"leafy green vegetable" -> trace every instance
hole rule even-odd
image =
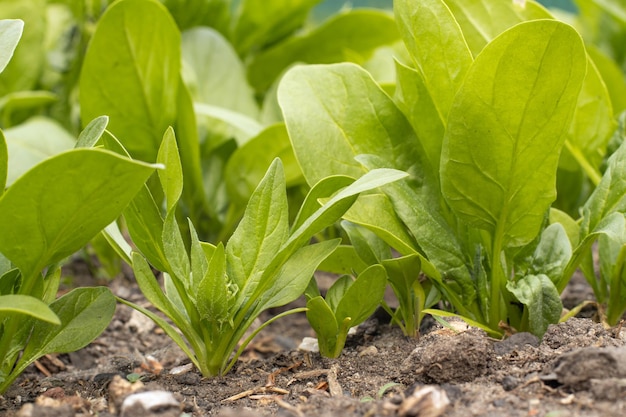
[[[17,376],[31,363],[43,355],[54,352],[69,352],[83,347],[97,336],[108,325],[115,308],[115,299],[107,288],[79,288],[54,301],[60,278],[60,265],[63,259],[80,249],[94,236],[117,217],[153,172],[156,166],[126,158],[102,149],[80,148],[61,153],[39,163],[14,182],[0,197],[0,251],[11,263],[0,275],[0,309],[5,313],[0,321],[0,392],[4,392]]]
[[[339,356],[345,344],[349,329],[365,321],[375,310],[383,299],[386,283],[386,272],[380,265],[372,265],[359,274],[356,280],[346,275],[340,278],[329,288],[324,300],[312,281],[313,288],[308,291],[307,312],[307,319],[317,334],[320,352],[323,356],[334,358]]]
[[[394,320],[413,330],[424,311],[441,296],[463,316],[499,334],[501,322],[540,335],[560,317],[559,285],[570,270],[574,257],[566,231],[554,227],[543,233],[549,208],[556,196],[556,174],[561,152],[580,103],[579,95],[587,70],[587,57],[580,37],[570,26],[551,20],[521,21],[534,17],[549,17],[546,11],[534,5],[522,14],[512,5],[499,4],[494,17],[484,12],[488,2],[475,0],[469,3],[436,0],[421,2],[395,1],[395,15],[414,66],[396,64],[398,83],[395,106],[363,70],[346,65],[308,66],[290,69],[279,86],[279,99],[296,156],[309,183],[334,173],[357,175],[367,169],[391,167],[409,172],[412,180],[393,183],[383,187],[391,204],[376,196],[362,196],[346,217],[367,228],[406,257],[403,261],[377,258],[374,241],[369,241],[370,252],[359,250],[359,238],[354,232],[350,237],[357,252],[366,263],[382,262],[401,304]],[[431,279],[433,287],[422,285],[413,271],[417,266]],[[606,118],[600,120],[597,125],[606,130]],[[361,211],[366,201],[372,207]]]
[[[223,375],[231,368],[242,351],[259,329],[242,342],[234,357],[230,357],[246,331],[263,310],[287,304],[302,294],[319,264],[334,251],[338,244],[337,239],[306,246],[312,236],[335,222],[353,203],[358,194],[407,176],[395,170],[374,170],[360,179],[329,183],[310,194],[293,225],[289,226],[285,177],[280,159],[274,161],[252,195],[240,223],[227,243],[214,246],[200,241],[191,221],[189,225],[191,243],[188,248],[175,219],[176,201],[181,196],[182,170],[177,158],[176,140],[171,130],[164,136],[158,160],[167,166],[159,177],[167,208],[166,216],[162,218],[146,187],[125,212],[131,236],[148,260],[165,273],[164,290],[159,287],[144,257],[135,251],[132,255],[132,264],[140,287],[149,301],[173,321],[174,327],[150,311],[126,301],[122,301],[152,318],[187,354],[205,376]],[[343,188],[320,208],[316,200],[333,194]],[[271,321],[283,315],[302,310],[297,309],[275,317]]]

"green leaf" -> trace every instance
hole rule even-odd
[[[270,1],[258,0],[241,0],[235,15],[234,24],[231,35],[232,41],[240,55],[244,56],[251,52],[255,52],[267,45],[271,44],[292,33],[304,23],[310,9],[322,0],[274,0]]]
[[[0,129],[0,198],[2,195],[6,187],[8,170],[8,150],[6,140],[3,132]]]
[[[156,157],[163,133],[176,121],[180,65],[181,61],[180,44],[180,34],[174,21],[164,6],[153,0],[126,0],[112,4],[100,18],[85,56],[80,78],[80,107],[83,120],[90,120],[103,114],[110,116],[109,129],[118,137],[133,157],[152,162]]]
[[[332,175],[324,178],[311,187],[304,200],[292,225],[292,230],[296,230],[298,228],[317,211],[320,209],[321,205],[320,201],[336,193],[337,191],[354,183],[354,179],[350,177],[342,175]]]
[[[383,260],[392,258],[390,247],[381,239],[371,231],[364,227],[347,221],[342,221],[341,225],[348,235],[351,243],[354,247],[356,251],[366,264],[371,265],[379,263]]]
[[[581,167],[594,183],[598,182],[600,178],[599,170],[605,154],[608,142],[617,125],[615,121],[610,96],[601,76],[592,60],[588,58],[587,73],[582,86],[572,122],[566,140],[567,156],[573,155],[576,165],[567,164],[567,160],[572,158],[562,158],[560,166],[566,169],[575,170]]]
[[[80,147],[89,148],[94,147],[100,139],[104,133],[108,124],[109,119],[108,116],[99,116],[91,121],[83,130],[80,134],[78,139],[75,145],[75,148],[82,148]]]
[[[31,361],[50,353],[66,353],[75,351],[85,346],[98,336],[108,325],[113,316],[116,304],[114,296],[109,289],[103,287],[77,288],[50,304],[50,308],[59,318],[62,324],[56,325],[39,321],[34,324],[31,338],[20,362]]]
[[[326,302],[334,314],[341,300],[344,296],[354,281],[352,277],[348,275],[343,275],[336,280],[331,286],[328,290],[325,297]]]
[[[332,356],[337,342],[337,338],[339,331],[339,326],[333,312],[323,298],[321,296],[310,299],[307,303],[307,310],[306,315],[310,325],[315,332],[318,338],[320,353],[325,356]]]
[[[286,129],[284,124],[275,124],[265,129],[242,146],[238,147],[228,160],[224,176],[228,193],[232,201],[243,206],[249,199],[256,186],[260,181],[275,157],[280,158],[284,165],[286,186],[290,187],[304,182],[303,176],[292,149]]]
[[[558,223],[553,223],[542,232],[540,241],[533,254],[531,266],[531,274],[536,275],[542,274],[548,276],[555,284],[559,281],[568,263],[572,256],[572,247],[564,227]]]
[[[345,175],[357,178],[364,174],[364,168],[353,158],[360,154],[385,155],[386,159],[394,162],[393,167],[405,171],[419,179],[423,178],[419,149],[420,145],[410,125],[402,113],[365,70],[353,64],[313,65],[296,67],[287,72],[279,87],[278,95],[296,157],[309,184],[313,184],[330,175]]]
[[[294,36],[283,42],[255,56],[248,66],[248,75],[251,85],[258,91],[266,91],[274,81],[288,66],[297,62],[302,62],[312,64],[324,64],[349,61],[358,64],[364,63],[378,47],[394,43],[399,37],[396,25],[392,17],[387,12],[359,9],[336,14],[321,25],[310,32]]]
[[[166,200],[167,204],[166,208],[167,213],[171,212],[176,206],[183,190],[183,173],[174,130],[170,127],[165,132],[157,157],[157,162],[163,164],[166,168],[157,171]]]
[[[417,69],[421,72],[425,87],[428,92],[438,111],[439,117],[445,125],[455,95],[461,84],[472,62],[472,55],[457,21],[443,0],[424,0],[420,1],[406,0],[396,0],[394,4],[394,11],[404,41]]]
[[[581,226],[581,236],[584,236],[596,228],[600,221],[613,212],[626,212],[626,145],[622,144],[613,154],[609,159],[607,168],[600,182],[582,208],[582,214],[583,218]]]
[[[46,160],[26,173],[9,188],[0,199],[0,251],[18,267],[25,276],[29,276],[75,252],[87,243],[92,237],[115,219],[134,196],[154,170],[155,166],[121,157],[111,152],[99,149],[75,149]]]
[[[185,289],[189,289],[190,285],[190,275],[191,269],[189,257],[175,216],[175,212],[171,211],[166,217],[163,227],[162,235],[163,249],[169,268],[165,270],[173,276],[172,278],[183,284]]]
[[[46,4],[44,0],[15,1],[11,0],[1,0],[0,5],[0,19],[22,19],[24,29],[12,56],[0,76],[0,97],[15,92],[33,90],[41,75],[46,59],[46,55],[44,38],[47,26]],[[14,38],[18,33],[13,33]]]
[[[544,7],[533,1],[527,1],[522,5],[513,1],[465,0],[444,0],[461,28],[465,39],[474,56],[478,55],[485,46],[502,32],[519,23],[530,20],[547,19],[554,18]]]
[[[22,35],[24,23],[21,19],[7,19],[5,20],[0,20],[0,73],[4,70],[10,61]]]
[[[538,275],[527,275],[515,282],[511,281],[507,282],[507,289],[512,292],[519,301],[526,306],[528,311],[529,331],[541,339],[550,324],[558,323],[563,307],[557,290],[550,278],[542,273]]]
[[[216,323],[220,326],[225,322],[232,319],[229,314],[230,307],[229,299],[231,295],[229,289],[229,279],[226,273],[226,257],[223,244],[219,242],[209,263],[207,271],[200,283],[198,287],[198,291],[195,296],[197,301],[196,305],[201,317],[211,323]]]
[[[445,118],[442,118],[425,83],[424,77],[417,71],[396,61],[396,74],[397,79],[394,99],[409,121],[424,149],[428,161],[432,168],[434,173],[438,173],[443,139],[445,131]],[[438,174],[434,177],[438,182]]]
[[[195,103],[194,108],[199,126],[207,132],[207,145],[203,146],[211,150],[221,145],[232,138],[241,146],[248,142],[252,138],[260,134],[263,128],[261,124],[255,119],[244,114],[221,107],[200,103]]]
[[[442,152],[441,177],[443,195],[455,214],[469,225],[488,230],[502,247],[521,246],[533,240],[538,233],[546,211],[556,195],[555,185],[558,157],[571,119],[586,70],[586,57],[580,37],[571,27],[556,21],[544,20],[522,23],[505,32],[489,44],[478,57],[468,73],[451,110]]]
[[[319,270],[328,272],[339,275],[344,274],[353,274],[358,273],[367,268],[370,265],[365,264],[355,251],[353,246],[349,245],[339,245],[337,249],[324,260],[318,267]]]
[[[372,265],[360,274],[357,278],[347,290],[337,306],[335,313],[337,322],[344,322],[346,318],[351,318],[350,327],[353,327],[365,321],[376,309],[381,302],[383,298],[386,286],[387,276],[385,269],[380,265]]]
[[[17,179],[34,166],[47,158],[68,150],[75,146],[75,138],[56,122],[50,119],[40,116],[31,118],[26,122],[14,127],[6,129],[4,132],[6,139],[9,156],[10,154],[8,169],[7,186],[12,185]]]
[[[42,301],[32,296],[15,294],[10,294],[8,295],[0,295],[0,311],[2,315],[9,314],[19,314],[29,316],[52,324],[59,325],[61,324],[60,320],[52,310]]]
[[[370,171],[336,194],[314,213],[306,218],[292,233],[285,245],[283,249],[287,249],[291,247],[298,247],[306,242],[312,236],[332,224],[340,218],[353,203],[358,194],[380,187],[407,177],[407,174],[398,170],[381,168]]]
[[[208,26],[219,29],[221,31],[225,31],[230,16],[230,0],[162,0],[181,30],[197,26]]]
[[[254,99],[254,92],[247,82],[245,68],[231,45],[223,36],[213,29],[206,27],[199,27],[183,32],[182,37],[183,78],[190,91],[194,101],[228,109],[256,119],[260,111]]]
[[[590,44],[586,44],[586,49],[589,56],[593,61],[601,76],[605,84],[611,99],[613,110],[616,115],[626,109],[626,81],[620,69],[616,63],[602,52],[597,46]]]
[[[262,309],[266,309],[278,307],[285,305],[293,301],[303,294],[311,278],[321,262],[329,256],[338,246],[340,240],[329,240],[315,244],[305,246],[296,251],[285,263],[280,271],[272,281],[272,285],[267,289],[259,294],[259,305]]]
[[[208,256],[203,248],[203,242],[200,242],[195,228],[190,219],[188,222],[191,238],[190,260],[191,264],[191,286],[193,289],[194,293],[197,293],[197,288],[199,284],[204,277],[208,270],[208,259],[211,259],[212,255]]]
[[[343,217],[346,220],[365,227],[372,231],[390,246],[399,252],[404,255],[415,252],[418,246],[413,237],[407,232],[406,227],[397,215],[389,198],[384,194],[368,194],[359,196],[357,205],[350,208]]]
[[[164,251],[162,238],[163,238],[164,221],[160,211],[147,187],[143,186],[139,191],[123,212],[130,235],[136,247],[148,260],[153,266],[161,271],[166,271],[168,263]]]
[[[283,244],[287,239],[289,231],[288,216],[288,207],[282,163],[277,158],[269,168],[265,176],[251,197],[243,217],[239,225],[228,242],[226,249],[228,275],[242,292],[253,294],[260,275],[272,261]]]

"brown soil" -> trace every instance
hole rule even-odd
[[[260,334],[233,370],[223,378],[205,379],[195,370],[181,371],[179,367],[190,362],[153,323],[124,306],[119,306],[114,319],[105,333],[85,349],[71,354],[46,357],[22,375],[0,400],[0,416],[64,417],[69,416],[229,416],[246,417],[269,416],[414,416],[428,417],[495,416],[626,416],[626,337],[617,329],[606,330],[588,318],[576,318],[549,328],[541,343],[532,335],[521,333],[502,341],[491,339],[478,329],[468,329],[463,323],[453,323],[456,331],[433,324],[418,340],[404,337],[397,327],[389,326],[383,314],[377,314],[361,326],[349,339],[341,358],[333,360],[297,348],[303,337],[313,336],[304,316],[292,315],[278,321]],[[146,412],[141,404],[120,406],[131,392],[161,391],[174,393],[171,399],[164,392],[155,395],[163,402]],[[116,294],[142,303],[141,296],[129,281],[119,278],[110,285]],[[590,296],[581,280],[574,280],[563,297],[577,303]],[[141,373],[141,381],[131,384],[126,377],[133,373]]]

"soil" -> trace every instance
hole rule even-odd
[[[343,354],[337,359],[322,358],[318,353],[297,349],[303,338],[314,336],[303,315],[292,315],[277,321],[259,334],[231,372],[222,378],[206,379],[188,365],[189,360],[152,322],[121,304],[112,322],[104,334],[87,347],[72,354],[47,356],[29,368],[0,399],[0,416],[12,417],[119,416],[220,416],[224,417],[295,416],[418,416],[422,417],[499,416],[626,416],[626,335],[619,329],[607,329],[592,320],[593,309],[583,310],[580,316],[550,327],[541,342],[530,334],[518,333],[503,341],[491,339],[484,332],[453,321],[453,329],[425,321],[421,338],[407,338],[395,327],[389,325],[384,313],[378,312],[349,337]],[[570,307],[593,296],[582,278],[574,278],[563,296],[565,305]],[[108,284],[117,295],[145,304],[132,280],[122,277]],[[140,379],[131,384],[132,376]]]

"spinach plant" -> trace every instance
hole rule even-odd
[[[545,10],[529,1],[524,9],[510,2],[472,1],[482,7],[466,8],[467,2],[435,0],[417,2],[399,0],[394,3],[394,12],[412,62],[396,63],[397,83],[393,101],[363,69],[351,64],[299,66],[289,71],[279,86],[279,99],[296,156],[307,181],[314,182],[325,175],[342,174],[357,177],[372,168],[391,167],[409,172],[411,178],[382,187],[386,193],[362,196],[344,217],[371,230],[403,256],[413,256],[416,260],[404,270],[418,283],[416,263],[430,279],[434,288],[414,294],[424,300],[437,300],[437,293],[460,315],[497,336],[510,329],[531,331],[541,337],[548,325],[559,320],[562,309],[559,294],[580,261],[576,232],[571,232],[573,221],[562,212],[549,209],[556,196],[556,175],[562,149],[574,150],[582,166],[591,158],[585,132],[571,127],[589,116],[584,105],[589,94],[585,86],[599,76],[586,53],[579,34],[568,25],[552,20]],[[603,113],[596,127],[604,132],[610,130],[612,113]],[[400,299],[407,299],[407,286],[395,288]],[[593,231],[580,240],[586,244],[599,236]],[[605,89],[599,90],[603,105],[610,102]],[[559,218],[567,225],[547,225]],[[425,310],[436,315],[448,314],[434,310]],[[493,5],[496,15],[485,12]],[[426,308],[431,302],[419,301]]]
[[[359,274],[356,280],[347,274],[341,277],[328,289],[325,298],[321,296],[318,287],[312,279],[307,291],[307,318],[317,335],[320,352],[323,356],[334,358],[339,356],[345,344],[349,329],[360,324],[370,316],[382,302],[387,282],[385,269],[379,265],[372,265]]]
[[[124,212],[130,234],[139,251],[123,255],[130,259],[140,288],[150,302],[172,321],[173,326],[153,312],[124,300],[120,300],[145,314],[157,323],[184,351],[204,376],[223,375],[232,367],[247,344],[266,325],[284,315],[303,310],[295,309],[272,318],[241,341],[245,333],[263,311],[289,303],[302,294],[319,264],[337,248],[338,239],[307,245],[313,235],[336,221],[350,206],[361,192],[376,188],[407,175],[396,170],[374,170],[355,181],[344,176],[331,177],[321,182],[311,190],[293,224],[289,226],[285,178],[281,161],[275,160],[252,195],[242,219],[228,243],[213,245],[199,240],[193,224],[189,221],[190,243],[187,248],[176,220],[177,202],[183,191],[183,173],[173,130],[167,129],[156,159],[167,167],[158,176],[165,199],[166,213],[163,217],[148,188],[144,188]],[[162,290],[152,272],[149,264],[164,272],[164,284]],[[320,208],[318,198],[332,197]],[[232,354],[240,342],[237,352]]]
[[[65,258],[82,248],[87,242],[108,224],[116,219],[154,170],[155,166],[122,157],[107,150],[79,148],[61,153],[45,160],[28,171],[4,191],[4,175],[0,175],[0,225],[0,373],[0,392],[4,392],[27,366],[45,354],[70,352],[83,347],[96,337],[106,328],[115,311],[115,299],[108,288],[78,288],[55,300],[61,276],[60,266]],[[0,132],[0,173],[6,173],[8,154],[4,137]]]

